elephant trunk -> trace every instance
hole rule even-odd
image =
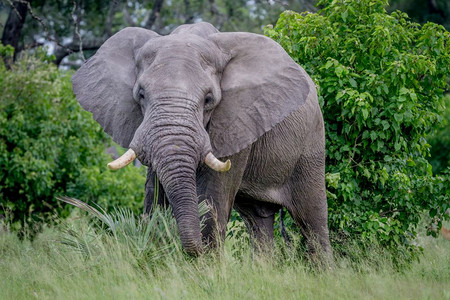
[[[191,255],[199,255],[202,251],[202,243],[198,210],[198,203],[196,187],[196,170],[203,155],[205,140],[202,130],[193,114],[192,110],[186,109],[182,111],[178,110],[169,114],[157,110],[151,111],[148,117],[149,122],[143,126],[134,140],[132,145],[142,162],[147,165],[151,165],[155,171],[163,187],[176,219],[181,240],[184,250]]]
[[[184,249],[188,253],[195,256],[199,255],[202,251],[202,242],[200,228],[200,224],[198,208],[198,202],[196,190],[195,168],[189,164],[181,164],[175,155],[169,159],[173,161],[167,161],[165,166],[161,167],[157,172],[173,211],[177,223],[181,241]]]

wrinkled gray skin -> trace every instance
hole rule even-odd
[[[164,204],[166,198],[174,212],[183,246],[188,253],[196,255],[202,252],[204,243],[214,246],[224,240],[226,227],[233,206],[239,212],[247,226],[256,245],[272,243],[274,215],[283,205],[301,228],[311,251],[317,250],[314,245],[318,244],[325,253],[331,253],[327,225],[327,207],[325,187],[325,153],[324,126],[314,84],[304,70],[295,63],[277,43],[263,36],[249,33],[220,33],[209,23],[200,23],[193,25],[182,25],[167,36],[161,36],[149,30],[138,28],[126,28],[107,40],[95,55],[80,68],[73,77],[74,92],[83,108],[93,113],[94,117],[118,144],[135,151],[139,160],[149,168],[146,188],[145,213],[151,211],[155,186],[155,173],[161,182],[158,203]],[[231,159],[232,166],[228,172],[220,173],[209,168],[202,162],[209,151],[222,160]],[[211,207],[204,231],[200,231],[197,203],[203,199],[207,200]]]

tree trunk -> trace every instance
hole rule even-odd
[[[444,11],[440,8],[436,1],[437,0],[427,0],[428,7],[431,14],[436,14],[440,16],[444,19],[445,19],[445,15]]]
[[[19,40],[20,38],[22,29],[25,22],[26,17],[28,9],[27,3],[21,2],[14,2],[9,13],[4,29],[1,41],[3,45],[10,45],[15,48],[13,58],[15,61],[17,52]]]
[[[145,23],[144,27],[148,29],[152,29],[152,27],[159,16],[164,2],[164,0],[155,0],[153,8],[146,22]]]
[[[194,20],[194,14],[191,9],[191,4],[189,0],[184,0],[185,10],[185,19],[184,23],[187,24],[192,24]]]

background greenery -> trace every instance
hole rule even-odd
[[[265,33],[280,43],[296,62],[303,66],[316,82],[319,89],[319,99],[325,120],[329,198],[330,229],[341,238],[355,235],[364,240],[377,240],[398,254],[409,255],[415,251],[403,253],[402,249],[413,250],[417,247],[412,242],[416,234],[421,212],[426,211],[430,217],[441,220],[450,206],[450,184],[448,175],[433,176],[431,166],[426,159],[430,148],[426,138],[431,129],[443,119],[438,115],[444,104],[444,90],[448,88],[447,83],[450,67],[450,33],[442,26],[432,23],[421,26],[408,20],[407,15],[400,12],[386,13],[386,0],[363,0],[359,1],[337,0],[323,0],[318,3],[324,7],[320,14],[305,13],[301,14],[290,11],[283,12],[275,27],[267,26]]]
[[[145,168],[127,168],[115,173],[106,170],[106,164],[112,158],[104,152],[111,141],[89,114],[80,107],[72,93],[71,73],[61,72],[41,50],[34,55],[25,57],[13,65],[11,70],[7,70],[4,64],[0,61],[0,88],[2,92],[0,104],[0,177],[0,217],[8,217],[17,227],[26,222],[32,224],[36,221],[50,220],[55,216],[68,216],[68,208],[56,202],[55,197],[66,194],[102,204],[109,208],[116,206],[126,206],[137,212],[142,205]],[[6,55],[11,54],[9,49],[0,45],[0,50]]]
[[[429,143],[431,147],[429,161],[432,166],[433,173],[438,174],[443,173],[450,165],[450,95],[447,94],[444,100],[445,102],[445,108],[441,114],[442,119],[442,123],[436,126],[430,135],[428,139]]]

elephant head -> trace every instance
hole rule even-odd
[[[73,76],[73,88],[78,100],[83,108],[93,113],[94,117],[114,140],[122,146],[129,149],[125,156],[110,164],[112,168],[122,167],[137,157],[141,162],[155,170],[165,191],[177,222],[183,247],[188,253],[197,254],[202,251],[202,245],[196,193],[196,172],[199,164],[206,163],[217,171],[227,171],[230,167],[230,162],[222,162],[214,157],[229,157],[248,147],[306,101],[308,90],[306,74],[286,53],[278,44],[264,36],[248,33],[220,33],[209,23],[200,23],[193,25],[182,25],[169,35],[163,36],[142,28],[127,28],[120,31],[105,42],[95,55],[86,62]]]

